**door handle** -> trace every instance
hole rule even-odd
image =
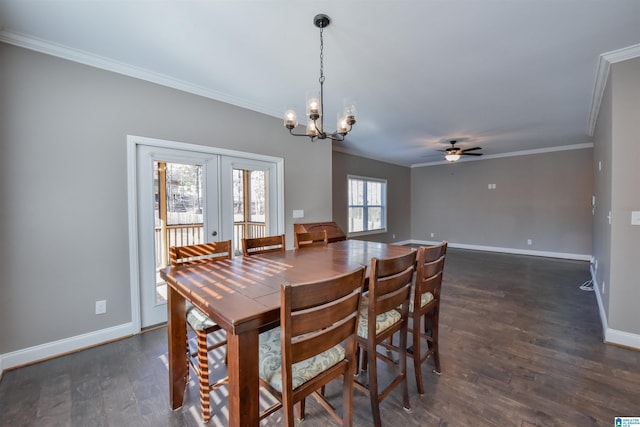
[[[217,232],[217,231],[214,231],[210,234],[215,237],[215,235],[216,237],[218,233]]]

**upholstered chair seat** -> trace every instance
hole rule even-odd
[[[421,300],[420,307],[423,307],[429,303],[429,302],[433,301],[435,297],[434,297],[433,293],[429,292],[425,292],[425,293],[421,295]],[[409,309],[410,313],[414,311],[414,300],[415,298],[413,290],[412,290],[410,298]]]
[[[259,335],[259,374],[261,378],[275,389],[282,393],[282,373],[281,328],[277,327]],[[292,365],[292,383],[293,389],[295,389],[338,363],[345,358],[345,348],[341,345],[335,345],[335,346],[319,354],[312,357],[296,363]]]
[[[392,326],[401,320],[401,314],[396,310],[391,310],[376,316],[376,334],[378,334]],[[359,336],[365,339],[368,337],[368,307],[369,303],[366,295],[363,295],[361,302],[358,327],[358,336]]]

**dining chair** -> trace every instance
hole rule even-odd
[[[441,287],[446,253],[448,242],[444,240],[442,243],[432,246],[418,248],[416,260],[416,273],[409,306],[410,326],[409,331],[412,336],[412,344],[408,351],[407,355],[413,359],[416,382],[419,395],[424,393],[424,389],[421,365],[430,357],[433,357],[435,367],[434,372],[440,375],[441,371],[438,348],[438,331]],[[427,350],[423,355],[421,345],[423,339],[427,344]],[[419,300],[419,307],[415,304]]]
[[[360,380],[359,376],[354,378],[356,388],[368,394],[370,398],[373,420],[376,427],[381,427],[380,402],[390,394],[393,389],[400,385],[402,394],[404,410],[410,411],[410,405],[406,376],[407,364],[407,337],[410,294],[416,256],[416,250],[402,256],[387,258],[372,258],[369,279],[368,293],[363,296],[360,310],[357,341],[358,345],[357,355],[362,351],[362,371],[368,371],[368,385]],[[377,363],[378,359],[390,366],[395,375],[381,392],[379,389]],[[386,349],[387,353],[392,351],[398,353],[399,361],[396,365],[390,354],[383,354],[377,350],[378,345]],[[395,333],[399,333],[399,345],[395,347],[389,338]]]
[[[294,240],[295,248],[297,249],[305,247],[320,246],[328,246],[328,238],[326,230],[317,230],[319,231],[303,232],[298,232],[294,234]]]
[[[211,345],[208,344],[208,335],[222,328],[200,310],[187,302],[187,324],[196,335],[196,351],[191,351],[187,338],[187,353],[190,364],[198,377],[202,417],[204,422],[208,421],[211,415],[210,406],[210,392],[227,383],[227,377],[212,384],[209,381],[209,370],[208,355],[209,351],[216,349],[225,345],[227,341],[218,339]],[[231,240],[191,245],[170,247],[170,259],[172,266],[178,266],[231,259],[232,251]]]
[[[352,426],[353,389],[354,384],[352,379],[356,371],[356,336],[360,301],[365,278],[366,267],[362,266],[351,272],[317,281],[294,284],[281,284],[281,303],[280,326],[259,335],[259,373],[261,385],[279,401],[262,412],[261,419],[281,408],[284,410],[284,425],[294,426],[294,405],[298,403],[300,416],[304,418],[304,399],[311,394],[342,426]],[[342,418],[335,409],[320,391],[327,383],[342,375]]]
[[[243,256],[248,256],[266,253],[277,252],[286,252],[285,234],[282,235],[253,238],[242,238],[242,246]]]

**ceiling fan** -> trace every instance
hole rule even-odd
[[[481,153],[473,153],[472,151],[483,149],[480,147],[474,147],[466,149],[463,149],[455,146],[457,140],[450,140],[451,147],[444,150],[439,150],[445,152],[445,159],[450,162],[455,162],[459,160],[461,155],[480,156],[483,154]]]

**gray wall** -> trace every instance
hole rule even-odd
[[[304,139],[288,136],[281,120],[169,88],[0,43],[0,234],[3,240],[0,251],[0,270],[2,277],[0,304],[0,355],[14,351],[99,330],[131,321],[128,246],[126,136],[131,134],[281,157],[285,159],[285,206],[288,243],[292,246],[292,209],[305,209],[306,220],[327,220],[332,216],[331,181],[331,146],[323,143],[310,144]],[[101,299],[108,299],[108,314],[96,316],[94,302]]]
[[[413,168],[411,172],[412,203],[411,214],[411,234],[413,239],[427,241],[447,240],[455,244],[561,254],[590,255],[592,219],[591,207],[592,185],[592,148],[549,153]],[[496,189],[488,189],[488,184],[496,184]],[[532,239],[532,245],[527,244],[528,239]]]
[[[333,219],[346,233],[348,229],[348,198],[347,175],[355,175],[372,178],[387,179],[387,232],[367,235],[360,238],[372,241],[387,242],[397,242],[411,239],[410,230],[410,205],[411,189],[410,181],[411,177],[409,168],[334,151],[333,156]]]
[[[612,64],[596,126],[594,167],[596,187],[596,199],[603,205],[596,207],[596,220],[594,224],[594,240],[599,243],[594,255],[598,261],[596,280],[606,315],[608,329],[606,338],[618,341],[630,334],[640,336],[640,318],[637,307],[640,296],[640,262],[640,226],[631,226],[631,211],[640,211],[640,169],[637,164],[640,156],[640,58]],[[611,210],[611,225],[606,217]]]

